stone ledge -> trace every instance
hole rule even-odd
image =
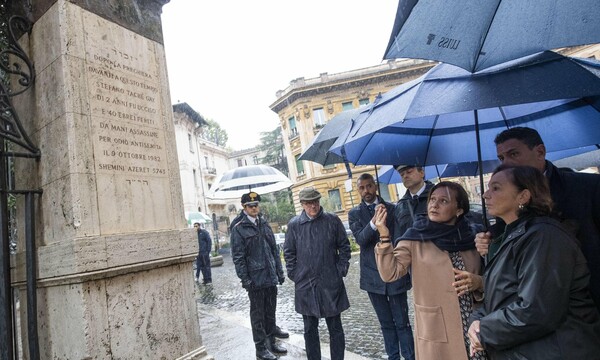
[[[206,353],[206,348],[202,345],[201,347],[189,353],[184,355],[181,357],[174,359],[177,360],[214,360],[214,357]]]

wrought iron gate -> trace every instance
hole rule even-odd
[[[36,294],[37,268],[35,233],[35,196],[41,194],[42,190],[20,190],[14,188],[13,162],[15,158],[28,158],[34,161],[39,161],[41,154],[39,148],[34,145],[24,129],[12,103],[11,98],[26,91],[33,85],[35,77],[34,66],[16,40],[15,33],[31,33],[31,24],[25,18],[14,16],[7,20],[6,8],[2,7],[3,12],[0,16],[0,72],[1,76],[0,87],[0,359],[19,359],[16,328],[16,318],[14,290],[11,285],[11,230],[15,230],[15,224],[9,221],[15,217],[14,202],[8,200],[24,196],[25,212],[24,220],[25,240],[27,311],[26,321],[29,359],[39,360],[39,350],[37,330],[37,299]]]

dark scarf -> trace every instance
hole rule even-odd
[[[425,241],[432,241],[439,249],[451,252],[470,250],[475,249],[475,243],[474,241],[475,233],[464,218],[460,219],[455,225],[449,225],[430,221],[426,215],[420,215],[414,222],[412,227],[407,230],[398,240]]]

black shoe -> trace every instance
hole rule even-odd
[[[285,354],[287,353],[287,349],[280,345],[274,339],[272,340],[267,342],[267,347],[269,351],[275,354]]]
[[[289,338],[289,333],[284,331],[278,326],[276,326],[275,329],[274,333],[273,331],[273,336],[277,337],[278,338]]]
[[[212,283],[212,281],[210,280],[206,281],[203,281],[203,285],[211,285]]]
[[[268,350],[265,348],[266,349],[258,350],[256,351],[256,355],[257,359],[262,360],[277,360],[277,357]]]

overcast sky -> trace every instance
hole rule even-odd
[[[268,108],[276,99],[275,91],[285,89],[293,79],[300,77],[313,78],[324,72],[331,74],[380,64],[391,32],[398,0],[260,0],[256,1],[240,0],[171,0],[163,9],[163,30],[172,103],[186,102],[204,117],[217,121],[229,134],[228,146],[237,150],[259,145],[260,132],[274,130],[279,124],[278,116]]]

